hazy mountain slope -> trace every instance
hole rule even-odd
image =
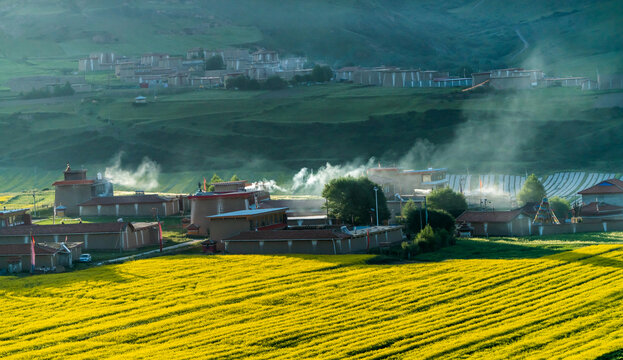
[[[112,50],[126,54],[137,54],[149,51],[180,53],[193,46],[216,47],[244,44],[276,48],[285,53],[302,53],[335,65],[350,63],[368,65],[389,64],[445,69],[461,73],[463,67],[475,70],[507,65],[525,65],[537,66],[554,73],[582,73],[601,66],[602,72],[620,70],[622,44],[618,40],[623,33],[620,26],[623,10],[620,1],[541,1],[501,2],[492,0],[448,1],[387,1],[365,0],[336,1],[332,0],[304,1],[250,0],[120,1],[86,0],[33,0],[20,2],[0,0],[0,54],[13,59],[44,57],[74,57],[86,55],[91,51]],[[524,44],[517,32],[521,34],[528,45],[523,52]]]

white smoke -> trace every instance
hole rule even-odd
[[[307,168],[303,168],[293,176],[291,190],[294,193],[301,193],[318,195],[322,192],[324,185],[334,179],[347,176],[358,177],[365,175],[367,169],[374,166],[375,158],[370,158],[367,163],[363,164],[357,162],[349,163],[342,165],[333,165],[327,162],[326,165],[322,166],[315,172]]]
[[[130,188],[145,190],[151,190],[158,187],[158,179],[160,171],[160,166],[154,161],[146,157],[143,160],[136,170],[124,169],[121,166],[121,157],[124,154],[120,153],[115,156],[112,166],[105,169],[105,177],[114,184]]]
[[[279,191],[280,192],[288,192],[288,190],[278,185],[276,181],[274,180],[269,180],[265,179],[257,182],[253,182],[252,184],[245,187],[246,190],[250,190],[252,191],[257,190],[261,190],[271,192]]]

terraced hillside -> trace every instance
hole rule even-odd
[[[458,193],[463,185],[465,192],[479,192],[481,183],[484,192],[501,193],[505,193],[515,200],[525,181],[525,176],[515,175],[501,175],[497,174],[475,175],[448,175],[448,186]],[[599,183],[599,182],[617,177],[615,173],[572,172],[558,172],[540,178],[549,197],[557,196],[572,201],[577,201],[580,197],[577,192]]]
[[[174,256],[101,267],[73,273],[23,278],[0,277],[0,355],[3,359],[170,358],[244,358],[267,359],[283,358],[368,359],[403,358],[431,359],[446,358],[533,358],[584,359],[620,355],[623,343],[623,245],[592,246],[565,252],[550,251],[550,255],[543,256],[527,248],[517,246],[521,258],[503,258],[510,253],[497,253],[502,258],[385,265],[366,265],[371,256]],[[487,250],[475,256],[486,257]]]

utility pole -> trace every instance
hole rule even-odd
[[[378,206],[378,187],[376,186],[373,188],[375,192],[376,211],[376,225],[378,228],[379,224]]]

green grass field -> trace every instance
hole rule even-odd
[[[589,246],[573,245],[574,250],[556,249],[519,239],[507,239],[503,241],[460,240],[457,246],[420,257],[418,261],[378,265],[373,255],[313,256],[309,255],[265,256],[209,256],[192,254],[154,258],[54,275],[0,278],[0,332],[0,354],[4,359],[171,358],[243,358],[266,359],[286,358],[361,359],[409,358],[426,359],[451,358],[506,359],[564,358],[569,359],[616,359],[623,350],[623,324],[621,318],[623,271],[622,234],[610,234],[615,242]],[[509,249],[507,241],[530,249]],[[588,244],[592,241],[589,235],[577,240]]]

